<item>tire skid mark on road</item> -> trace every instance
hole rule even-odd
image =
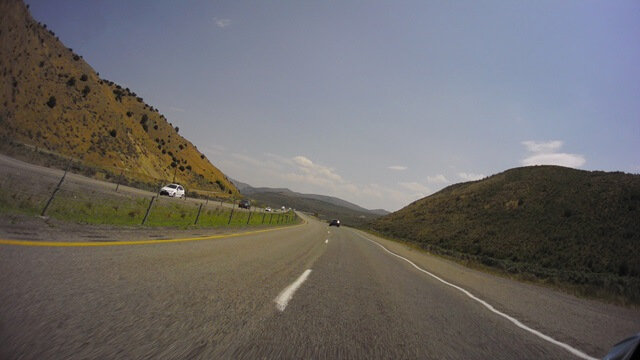
[[[283,290],[278,296],[275,300],[277,309],[283,312],[297,290],[307,278],[311,272],[311,269],[306,269],[303,273],[299,278]]]
[[[0,245],[32,246],[41,247],[93,247],[112,246],[135,245],[164,244],[218,239],[236,237],[261,233],[295,228],[309,224],[305,219],[305,222],[298,225],[251,231],[238,233],[222,234],[209,236],[171,239],[157,240],[142,240],[124,241],[102,242],[64,242],[42,241],[15,240],[5,239],[0,239]]]
[[[406,261],[418,270],[430,276],[444,284],[452,287],[462,292],[470,298],[481,304],[492,312],[508,320],[520,328],[529,332],[551,343],[561,347],[570,352],[576,356],[586,360],[597,360],[597,359],[567,344],[561,342],[551,337],[525,325],[515,318],[496,309],[490,304],[474,295],[465,289],[449,282],[421,268],[410,260],[399,255],[389,250],[384,246],[373,240],[357,232],[353,232],[361,237],[377,245],[390,254],[401,259]]]

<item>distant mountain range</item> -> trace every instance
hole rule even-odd
[[[23,1],[15,0],[2,0],[0,4],[0,111],[0,139],[6,139],[77,159],[102,171],[118,175],[124,170],[125,176],[152,183],[175,180],[190,189],[200,189],[222,196],[233,196],[238,191],[214,165],[190,142],[178,134],[179,128],[170,123],[167,118],[132,90],[101,77],[81,56],[65,46],[51,29],[33,19]]]
[[[304,194],[292,191],[286,188],[269,188],[265,187],[255,188],[248,184],[232,179],[230,179],[234,185],[238,188],[241,194],[266,206],[277,208],[284,206],[294,208],[298,210],[310,213],[315,214],[322,219],[328,220],[336,218],[346,225],[362,225],[378,217],[389,214],[389,212],[381,209],[369,210],[347,201],[335,197],[313,194]]]

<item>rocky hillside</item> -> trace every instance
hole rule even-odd
[[[178,134],[179,130],[152,106],[145,103],[141,94],[102,78],[81,56],[65,46],[51,29],[33,19],[24,3],[16,0],[2,0],[0,4],[0,138],[13,140],[82,160],[86,163],[117,172],[124,170],[131,176],[149,179],[172,180],[175,172],[176,180],[189,188],[206,190],[228,195],[237,194],[235,186],[191,143]]]

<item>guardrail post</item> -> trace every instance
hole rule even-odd
[[[55,195],[60,188],[65,178],[69,168],[72,162],[72,159],[70,159],[68,164],[63,175],[60,180],[60,181],[57,186],[54,190],[51,196],[47,202],[41,213],[41,216],[45,216],[46,211],[49,206],[54,198]]]
[[[270,225],[273,217],[273,213],[271,213],[269,223]]]
[[[249,224],[251,217],[252,213],[250,210],[247,222],[247,226]]]
[[[147,219],[150,212],[152,206],[156,197],[154,195],[151,199],[149,206],[147,210],[144,218],[142,222],[142,225],[144,225]]]
[[[117,184],[115,191],[118,192],[119,186],[121,182],[123,176],[123,172],[125,171],[121,171],[121,173],[118,179]]]
[[[262,224],[264,224],[264,220],[266,216],[266,213],[267,212],[263,213]]]
[[[197,215],[195,220],[194,225],[197,225],[198,221],[203,205],[202,202],[199,207]]]

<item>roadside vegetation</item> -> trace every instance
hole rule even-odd
[[[513,169],[479,181],[454,185],[426,198],[417,201],[399,211],[376,220],[370,226],[371,230],[391,238],[407,242],[424,250],[456,259],[471,266],[481,267],[517,278],[564,289],[577,295],[598,298],[618,303],[640,305],[640,176],[621,173],[589,172],[553,166],[539,166]]]
[[[225,227],[270,226],[294,223],[300,221],[294,212],[271,213],[233,209],[216,202],[203,201],[196,203],[165,197],[157,197],[150,207],[151,198],[92,190],[69,183],[63,183],[61,190],[57,192],[46,211],[46,216],[60,220],[84,224],[104,224],[120,226],[141,226],[144,220],[144,226],[181,227]],[[6,176],[1,179],[0,200],[0,214],[21,214],[31,216],[40,216],[56,185],[49,179],[39,177],[17,176]]]

